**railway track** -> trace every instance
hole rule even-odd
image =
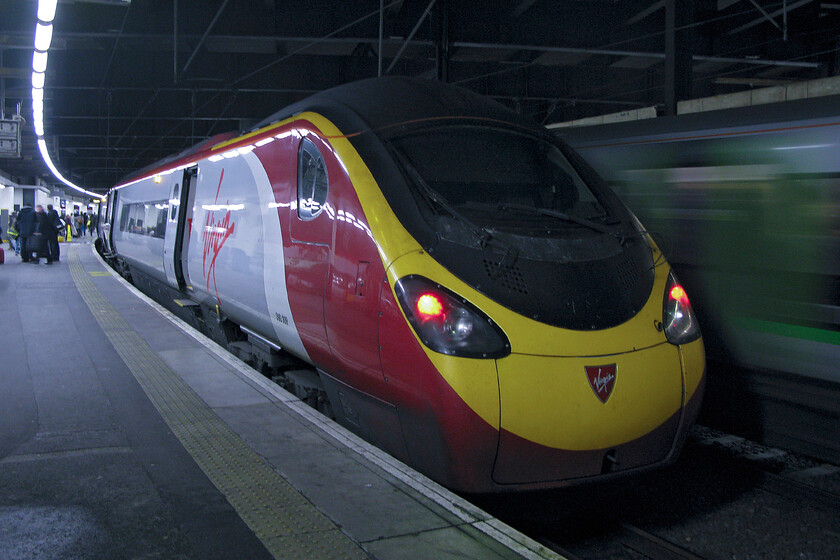
[[[587,560],[595,558],[606,558],[613,559],[626,557],[631,558],[643,558],[651,560],[707,560],[702,556],[698,555],[687,549],[629,523],[621,523],[618,531],[611,541],[603,544],[598,551],[599,546],[591,547],[585,552],[585,556],[581,556],[556,543],[549,540],[541,540],[543,544],[569,560]]]
[[[500,500],[490,506],[482,504],[499,518],[518,528],[569,560],[659,560],[719,558],[800,558],[812,560],[833,560],[840,557],[840,535],[836,529],[840,524],[840,467],[764,446],[733,436],[700,427],[695,430],[677,466],[647,475],[603,485],[584,486],[516,499]]]
[[[840,515],[840,479],[828,484],[826,488],[820,487],[820,483],[840,476],[840,467],[794,456],[786,451],[753,443],[736,436],[726,435],[714,436],[712,431],[702,427],[696,427],[693,433],[693,439],[706,446],[717,444],[729,449],[748,473],[755,478],[757,488],[785,498],[807,504]]]
[[[840,493],[823,490],[812,485],[784,476],[765,472],[761,474],[762,480],[760,487],[765,490],[784,497],[798,499],[806,501],[813,506],[840,514]]]

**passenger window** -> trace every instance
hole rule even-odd
[[[179,198],[179,184],[175,183],[172,196],[169,202],[170,210],[170,220],[175,222],[177,215],[180,199]]]
[[[322,211],[327,198],[329,185],[325,161],[319,150],[311,140],[305,138],[301,143],[299,150],[298,165],[298,197],[297,212],[300,219],[305,220],[311,220],[318,216]]]

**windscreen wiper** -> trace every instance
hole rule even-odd
[[[396,149],[392,149],[392,151],[411,177],[413,181],[427,200],[433,203],[459,221],[469,226],[473,233],[479,241],[482,247],[491,242],[510,252],[510,248],[505,244],[500,242],[494,238],[495,232],[486,227],[480,227],[453,208],[451,204],[439,193],[429,185],[422,176],[411,163],[406,156]]]
[[[526,205],[511,203],[502,203],[497,207],[501,210],[507,209],[552,217],[586,227],[596,231],[608,234],[620,239],[624,238],[615,229],[588,219],[578,217],[558,211],[554,210]]]

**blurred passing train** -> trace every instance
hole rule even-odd
[[[723,110],[599,126],[556,129],[611,185],[648,228],[690,291],[714,367],[709,370],[709,393],[705,408],[716,407],[704,421],[719,422],[730,429],[746,429],[749,436],[811,454],[826,460],[840,461],[840,261],[840,95],[743,108]]]
[[[205,332],[365,438],[446,486],[471,493],[554,486],[638,471],[673,462],[698,411],[704,382],[705,354],[688,298],[664,258],[633,215],[576,154],[547,130],[474,93],[439,83],[388,77],[350,84],[318,94],[281,111],[245,133],[219,136],[130,176],[109,192],[98,244],[112,265],[162,301],[179,300]]]

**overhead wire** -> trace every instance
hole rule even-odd
[[[223,91],[218,91],[198,107],[194,105],[191,115],[180,120],[166,132],[135,154],[135,160],[171,136],[178,129],[222,95],[232,91],[236,93],[235,86],[293,57],[370,18],[380,14],[403,0],[395,0],[323,36],[313,40],[285,55],[239,77],[228,84]],[[743,16],[756,11],[751,8],[734,13],[714,17],[677,27],[677,32]],[[535,64],[537,59],[514,66],[453,82],[457,84],[462,84],[494,76],[522,70]],[[663,30],[612,42],[599,47],[599,51],[665,35]],[[118,45],[126,24],[130,9],[129,5],[123,18],[119,34],[109,57],[100,86],[103,87],[110,72]],[[580,97],[606,90],[607,85],[580,91],[563,97]],[[125,138],[131,127],[139,120],[139,114],[115,142],[115,146]],[[234,101],[230,100],[219,114],[220,120]],[[798,60],[812,57],[824,53],[811,53],[790,60]],[[630,91],[629,93],[643,93],[654,89],[648,87]],[[720,77],[744,71],[739,70],[718,74],[712,77]],[[772,9],[783,4],[776,3],[767,8]],[[144,113],[151,106],[147,103],[143,110]],[[562,98],[557,98],[556,104],[563,103]],[[625,95],[629,92],[624,90],[621,95]],[[740,50],[757,46],[751,45]],[[767,41],[758,45],[772,42]]]
[[[675,31],[682,31],[742,16],[756,11],[753,9],[747,9],[735,13],[718,16],[676,27]],[[521,64],[453,82],[458,85],[494,76],[522,70],[538,63],[536,59]],[[642,40],[663,36],[666,31],[659,31],[608,43],[593,50],[605,50],[619,46],[626,45]],[[562,96],[563,98],[586,97],[615,86],[617,82],[611,82],[609,86],[601,86],[580,91]],[[791,62],[804,59],[824,53],[808,53],[810,54],[786,60]],[[654,88],[646,88],[629,92],[622,90],[622,95],[629,93],[644,93]],[[768,6],[768,10],[779,7],[783,3],[778,3]],[[555,103],[560,104],[561,99],[559,96]],[[606,99],[614,99],[614,95]],[[755,44],[750,46],[754,48]]]
[[[325,41],[341,32],[345,31],[372,17],[379,15],[380,11],[386,10],[395,5],[402,3],[403,0],[393,0],[393,1],[349,23],[344,25],[325,35],[308,43],[301,47],[267,64],[238,78],[226,86],[226,90],[231,90],[240,83],[256,75],[264,72],[270,68]],[[176,130],[196,114],[218,98],[223,92],[218,92],[194,110],[190,117],[181,120],[164,134],[159,140],[137,154],[134,158],[138,157],[150,149],[157,143],[168,137]]]
[[[614,88],[616,84],[627,84],[642,79],[646,78],[646,76],[635,78],[631,78],[624,81],[614,81],[608,86],[601,86],[579,91],[570,95],[574,97],[590,96],[608,88]],[[705,80],[710,80],[739,74],[744,72],[745,68],[737,68],[730,70],[717,72],[705,75],[700,79]],[[640,94],[649,92],[660,88],[654,87],[647,87],[630,90],[622,88],[620,94],[606,96],[604,99],[608,100],[617,98],[619,95],[623,96]],[[800,61],[822,55],[836,52],[836,49],[828,49],[826,50],[814,52],[787,59],[787,61],[792,62]],[[795,37],[806,37],[811,34],[803,32]]]

